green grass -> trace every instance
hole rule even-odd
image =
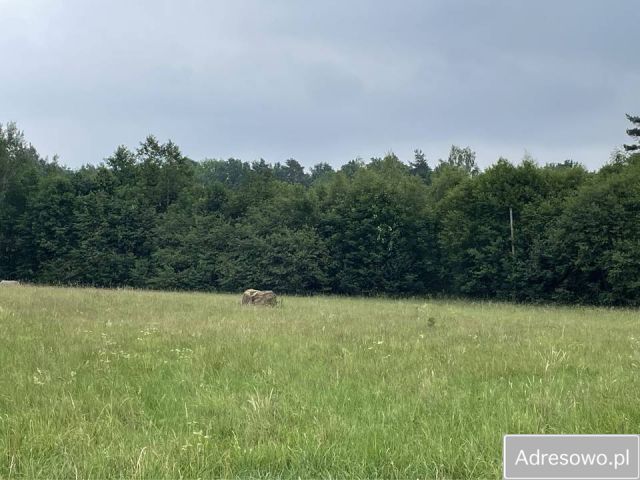
[[[504,433],[638,433],[640,426],[640,314],[637,310],[521,306],[493,303],[446,301],[284,297],[282,306],[274,309],[239,306],[240,296],[81,289],[18,287],[0,289],[0,478],[91,478],[268,477],[501,478],[501,441]]]

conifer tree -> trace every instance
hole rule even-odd
[[[629,121],[633,124],[633,128],[627,129],[626,133],[631,137],[639,143],[629,145],[625,144],[624,147],[626,151],[635,151],[640,150],[640,116],[634,116],[627,114],[626,116]]]

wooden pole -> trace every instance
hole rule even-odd
[[[514,233],[513,212],[512,208],[510,207],[509,211],[510,215],[510,222],[511,240],[511,244],[512,256],[515,257],[515,246]]]

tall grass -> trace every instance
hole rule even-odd
[[[504,433],[637,433],[640,429],[640,315],[637,310],[531,307],[495,303],[333,298],[329,297],[285,298],[280,308],[240,307],[239,296],[34,287],[0,288],[0,478],[97,478],[268,477],[501,478],[501,440]]]

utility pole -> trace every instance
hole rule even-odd
[[[511,241],[511,245],[512,255],[515,259],[515,249],[514,230],[513,215],[513,211],[512,207],[509,208],[510,220]]]

